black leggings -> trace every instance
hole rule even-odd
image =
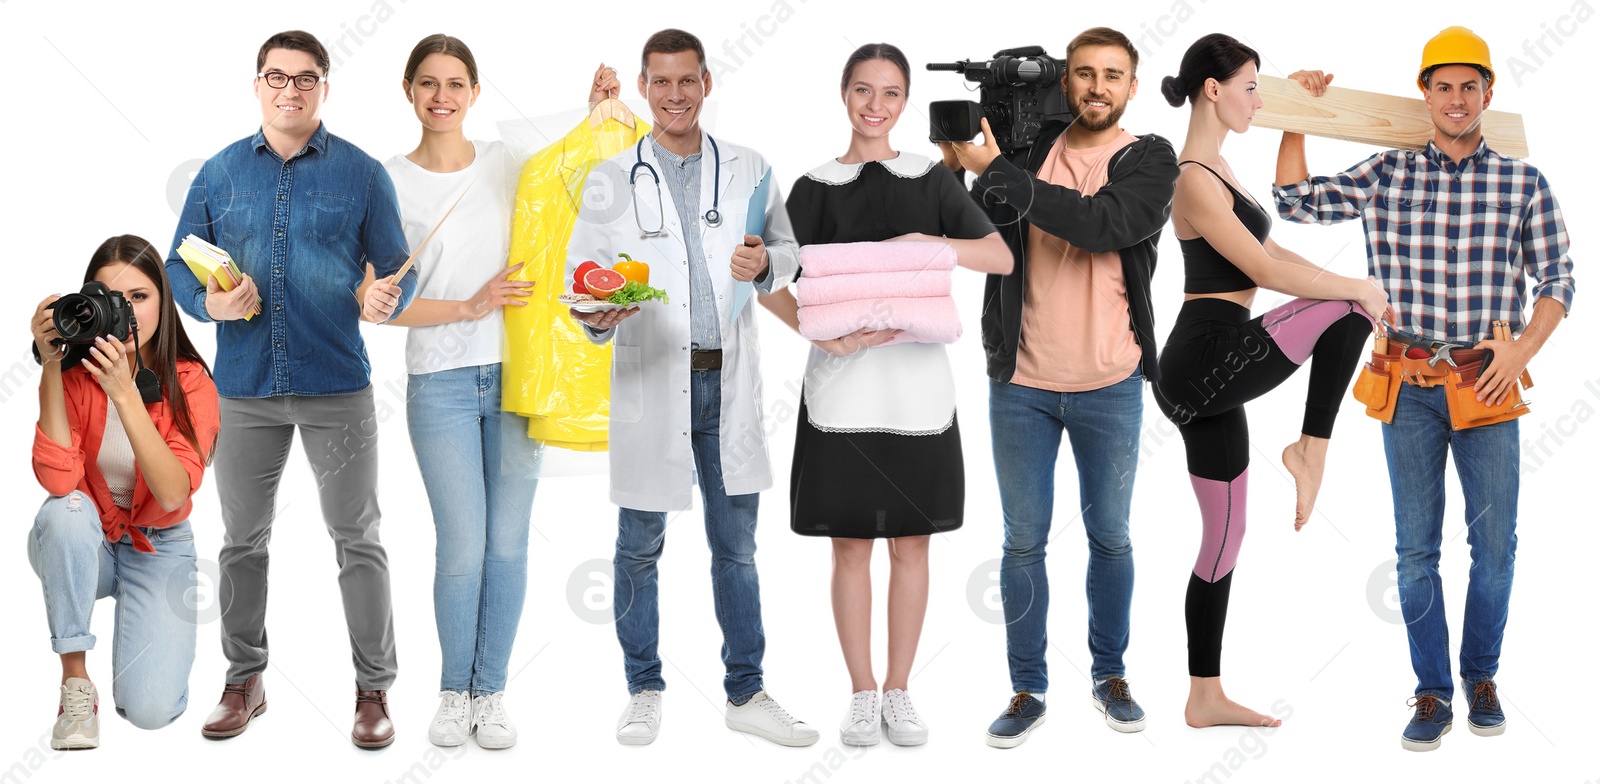
[[[1249,457],[1248,423],[1243,405],[1281,384],[1309,359],[1311,366],[1302,430],[1305,435],[1328,438],[1371,329],[1371,321],[1357,302],[1297,299],[1253,319],[1245,307],[1219,298],[1200,298],[1185,302],[1160,357],[1161,379],[1154,391],[1163,414],[1177,425],[1184,440],[1191,482],[1200,505],[1203,528],[1201,548],[1189,581],[1186,603],[1190,674],[1199,677],[1220,676],[1220,655],[1231,577],[1244,533]]]

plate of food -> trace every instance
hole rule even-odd
[[[558,301],[580,313],[590,313],[614,311],[636,306],[641,303],[616,303],[601,299],[589,294],[566,293],[558,296]]]
[[[666,292],[648,286],[648,267],[641,262],[635,262],[625,254],[618,254],[623,260],[609,270],[592,261],[586,261],[575,270],[569,292],[558,296],[558,301],[581,313],[605,312],[634,307],[653,301],[667,302]]]

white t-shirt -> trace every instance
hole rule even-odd
[[[512,211],[521,164],[501,142],[473,141],[476,157],[465,170],[443,173],[427,171],[400,154],[383,163],[394,184],[408,246],[414,251],[465,190],[465,196],[420,254],[415,264],[419,277],[417,298],[453,300],[469,300],[489,280],[502,273],[508,265]],[[406,352],[407,371],[413,375],[502,362],[504,323],[500,308],[481,320],[409,328]]]
[[[98,455],[97,465],[112,497],[114,505],[123,509],[131,509],[132,498],[136,488],[136,458],[130,441],[115,405],[107,398],[106,422]]]

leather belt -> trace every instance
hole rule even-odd
[[[691,371],[697,371],[720,370],[722,366],[722,349],[714,349],[708,350],[696,349],[691,351]]]

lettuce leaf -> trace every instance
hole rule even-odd
[[[629,281],[619,290],[606,298],[607,302],[624,305],[635,304],[650,300],[659,300],[663,302],[668,302],[667,294],[663,291],[635,281]]]

